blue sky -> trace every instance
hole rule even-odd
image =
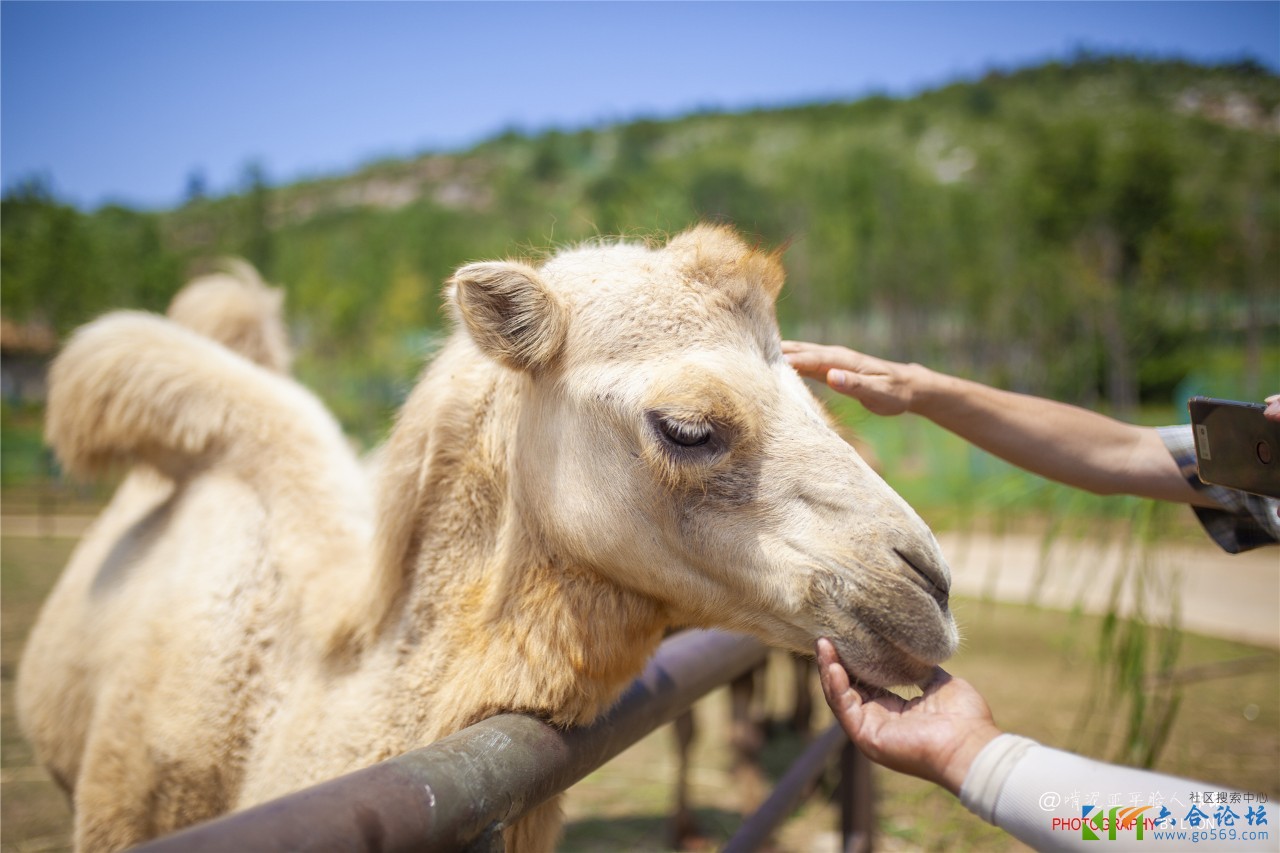
[[[640,116],[672,116],[705,106],[728,109],[858,97],[877,90],[900,96],[957,79],[1071,54],[1077,47],[1214,61],[1252,57],[1280,72],[1280,2],[718,3],[165,2],[51,3],[0,2],[0,181],[6,187],[37,173],[48,177],[59,196],[91,208],[109,200],[158,208],[179,202],[189,175],[199,169],[214,194],[233,189],[251,160],[262,164],[273,183],[344,171],[377,157],[464,147],[504,129],[575,128]]]

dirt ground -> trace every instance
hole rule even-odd
[[[991,703],[1000,725],[1048,744],[1106,757],[1118,721],[1103,711],[1081,727],[1081,710],[1091,690],[1099,622],[1085,605],[1066,595],[1050,595],[1065,611],[980,599],[984,591],[1026,602],[1026,583],[989,568],[998,553],[1002,565],[1019,563],[1019,542],[943,542],[956,571],[957,589],[969,593],[953,602],[966,641],[947,668],[973,682]],[[1252,645],[1198,635],[1184,636],[1178,668],[1210,677],[1187,684],[1169,742],[1156,766],[1161,770],[1280,796],[1280,655],[1264,635]],[[74,540],[5,520],[0,545],[0,702],[0,851],[67,850],[70,814],[64,798],[37,766],[13,719],[12,685],[22,643],[44,595],[68,555]],[[671,729],[660,729],[569,791],[563,851],[663,850],[674,763]],[[954,798],[931,785],[877,768],[875,776],[879,850],[1021,850],[1021,846],[966,812]],[[721,689],[696,706],[701,736],[695,745],[692,791],[699,818],[713,848],[726,840],[740,822],[738,794],[729,771],[727,695]],[[830,804],[831,786],[825,783],[778,834],[777,850],[827,852],[837,848],[837,812]],[[1232,593],[1243,600],[1271,595],[1265,606],[1280,608],[1280,597],[1267,591],[1266,572],[1280,576],[1274,549],[1256,562],[1224,564],[1213,571],[1239,571],[1208,589],[1242,587],[1240,579],[1257,565],[1260,587],[1244,586]],[[779,715],[789,712],[788,673],[780,658],[770,670],[763,713]],[[802,744],[794,737],[771,741],[765,752],[766,770],[776,779]],[[1216,553],[1209,546],[1165,563],[1170,566],[1211,565]],[[1077,550],[1053,556],[1065,564],[1097,567],[1097,558]],[[814,727],[827,726],[831,716],[818,697]],[[1100,584],[1099,576],[1088,575],[1083,585]],[[1244,662],[1243,667],[1216,666],[1229,661]],[[1280,629],[1271,615],[1271,636]],[[1195,578],[1182,568],[1173,575]]]

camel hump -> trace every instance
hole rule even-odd
[[[282,313],[284,291],[267,285],[253,266],[240,259],[231,258],[222,260],[219,271],[194,279],[175,295],[167,311],[170,319],[218,342],[266,368],[282,373],[288,373],[292,357]]]
[[[111,466],[137,462],[147,464],[178,480],[224,456],[244,459],[247,453],[227,454],[271,438],[271,412],[299,395],[288,380],[262,369],[223,346],[162,317],[139,312],[115,312],[77,329],[50,368],[46,437],[67,472],[89,476]]]

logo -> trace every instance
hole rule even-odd
[[[1105,832],[1108,840],[1117,840],[1117,830],[1135,831],[1135,840],[1141,841],[1144,837],[1144,820],[1141,814],[1152,808],[1151,806],[1133,807],[1112,807],[1105,817],[1099,812],[1095,817],[1089,817],[1097,806],[1091,805],[1081,805],[1081,839],[1089,841],[1101,840],[1098,832]]]
[[[1211,460],[1211,456],[1207,426],[1203,424],[1196,424],[1196,443],[1200,458],[1206,460]]]

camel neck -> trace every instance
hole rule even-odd
[[[436,707],[449,709],[448,730],[503,711],[529,712],[565,725],[588,721],[609,705],[639,671],[660,640],[667,618],[660,603],[607,581],[591,569],[552,554],[515,497],[511,467],[520,406],[520,380],[511,373],[466,357],[466,347],[448,348],[413,395],[385,452],[380,548],[386,601],[398,601],[384,626],[399,658],[447,694]]]
[[[509,691],[504,709],[534,713],[558,725],[585,724],[603,712],[638,673],[661,639],[665,625],[661,606],[651,600],[606,583],[592,571],[569,565],[542,562],[521,567],[517,575],[490,589],[487,603],[471,630],[489,634],[482,668],[493,680],[505,678]]]

